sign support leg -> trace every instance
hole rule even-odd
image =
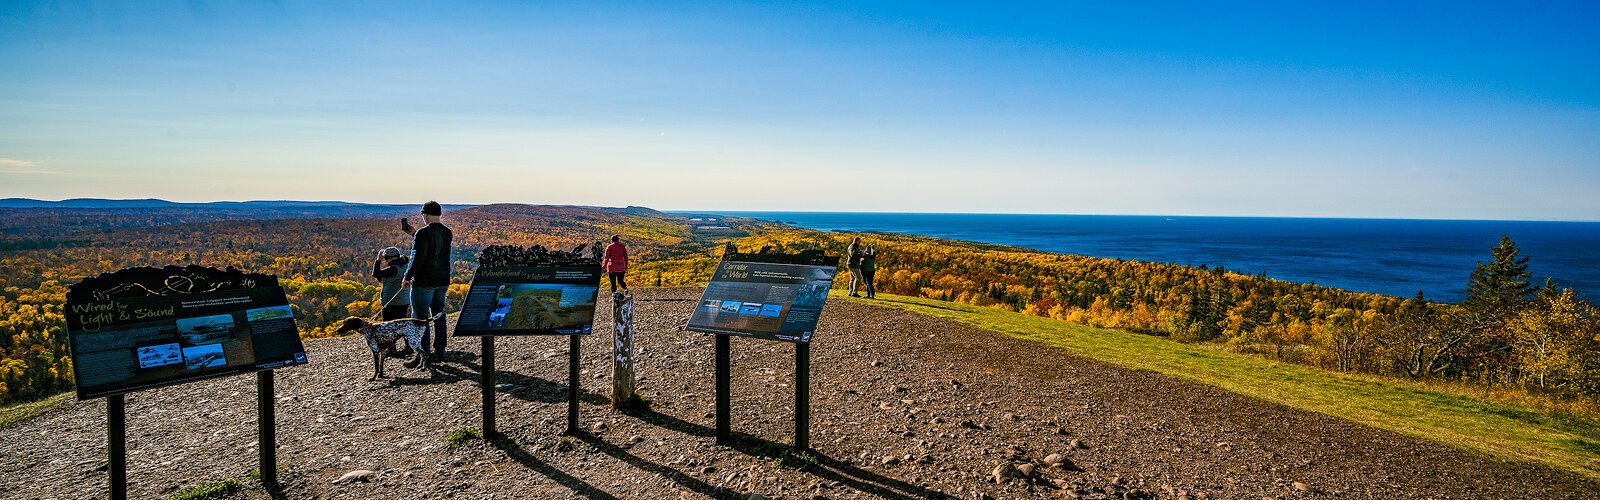
[[[809,451],[810,390],[809,378],[810,366],[810,354],[809,343],[796,343],[795,360],[796,371],[795,380],[795,428],[794,447],[797,452]]]
[[[482,410],[482,430],[484,439],[490,439],[496,436],[495,392],[496,388],[495,375],[495,337],[491,335],[481,336],[481,370]]]
[[[716,443],[725,445],[731,443],[731,424],[730,355],[729,336],[721,334],[715,334],[715,341],[715,428]]]
[[[115,500],[125,500],[127,496],[126,473],[126,435],[125,402],[123,394],[107,396],[107,437],[108,459],[108,476],[110,491],[110,499]]]
[[[579,392],[580,335],[569,335],[569,376],[567,422],[566,434],[575,436],[578,432],[578,414]]]
[[[257,372],[258,398],[258,432],[259,470],[261,482],[266,485],[277,484],[275,421],[275,403],[274,370],[265,370]]]

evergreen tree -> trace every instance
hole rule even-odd
[[[1447,326],[1452,335],[1464,339],[1465,345],[1451,361],[1451,372],[1455,375],[1486,380],[1510,378],[1514,363],[1514,335],[1506,326],[1528,307],[1537,289],[1530,282],[1531,274],[1528,270],[1528,257],[1519,257],[1519,250],[1508,236],[1502,235],[1499,245],[1491,250],[1491,260],[1487,263],[1479,261],[1470,276],[1460,314],[1452,315]]]
[[[1462,305],[1472,309],[1508,312],[1521,302],[1527,301],[1535,291],[1529,280],[1531,274],[1528,270],[1528,257],[1518,258],[1519,250],[1508,236],[1502,235],[1499,245],[1491,250],[1492,259],[1489,263],[1479,262],[1471,274],[1466,289],[1466,298]]]

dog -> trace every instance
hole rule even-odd
[[[397,341],[404,338],[406,347],[415,354],[412,360],[405,363],[406,368],[416,368],[419,364],[432,373],[433,369],[429,356],[424,351],[423,338],[429,333],[434,320],[443,315],[441,314],[427,320],[408,318],[379,322],[373,322],[368,319],[354,316],[347,318],[336,332],[342,334],[348,332],[361,332],[373,354],[374,374],[370,382],[384,377],[384,359],[395,354],[394,348]]]

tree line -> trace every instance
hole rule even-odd
[[[341,319],[352,315],[367,316],[377,313],[377,283],[368,277],[376,250],[388,246],[408,247],[410,239],[400,232],[397,217],[321,217],[314,211],[296,219],[263,219],[261,214],[239,209],[190,209],[0,210],[0,405],[35,400],[72,389],[72,362],[67,344],[63,306],[67,286],[84,278],[129,267],[197,264],[221,268],[229,266],[279,276],[304,338],[332,336]],[[459,304],[476,267],[477,250],[492,244],[568,248],[617,234],[629,240],[635,258],[650,260],[676,258],[714,246],[715,242],[695,234],[681,218],[641,208],[613,209],[512,205],[491,205],[448,213],[445,219],[455,233],[453,282],[449,290],[452,304]]]
[[[1600,395],[1600,329],[1593,305],[1573,291],[1534,281],[1512,240],[1504,238],[1465,281],[1467,300],[1451,303],[1349,291],[1234,272],[1221,268],[1053,254],[1018,248],[901,235],[861,234],[879,249],[878,291],[998,308],[1088,325],[1172,337],[1339,371],[1428,380],[1450,380],[1588,398]],[[100,211],[84,214],[45,212],[35,220],[14,214],[0,223],[0,323],[0,404],[38,399],[73,387],[62,312],[66,286],[82,278],[131,266],[193,263],[279,275],[305,337],[328,336],[344,316],[375,314],[377,284],[366,276],[377,248],[407,243],[392,218],[315,218],[280,220],[242,220],[240,214],[186,214],[195,221],[172,224],[172,214]],[[602,210],[581,208],[494,205],[446,214],[456,237],[452,303],[457,303],[471,278],[477,250],[491,244],[568,248],[616,233],[629,241],[634,258],[630,282],[662,286],[703,284],[710,278],[722,248],[720,238],[698,234],[680,218],[643,209]],[[841,254],[852,235],[811,231],[750,221],[727,220],[744,236],[732,241],[746,252],[768,247],[788,251],[819,248]]]
[[[1521,387],[1548,394],[1592,398],[1600,394],[1600,324],[1594,304],[1549,281],[1534,283],[1525,258],[1510,238],[1504,237],[1463,281],[1467,299],[1455,304],[1432,301],[1420,294],[1405,298],[1284,281],[1209,267],[1054,254],[1019,248],[888,234],[861,234],[863,241],[879,247],[878,291],[997,308],[1093,326],[1166,336],[1180,341],[1205,343],[1327,369],[1424,380],[1444,380],[1500,387]],[[852,235],[778,228],[737,241],[745,249],[769,247],[786,250],[822,247],[832,253],[842,253]],[[708,256],[644,264],[639,271],[645,279],[669,285],[702,282],[716,261]]]

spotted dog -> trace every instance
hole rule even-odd
[[[384,359],[395,353],[394,348],[397,341],[404,338],[406,347],[415,353],[413,359],[405,363],[406,368],[414,368],[420,364],[431,372],[433,369],[428,355],[423,353],[424,347],[423,340],[437,316],[428,320],[406,318],[374,323],[367,319],[353,316],[346,319],[337,331],[338,333],[353,332],[361,332],[373,354],[374,374],[370,381],[385,377],[383,373]]]

